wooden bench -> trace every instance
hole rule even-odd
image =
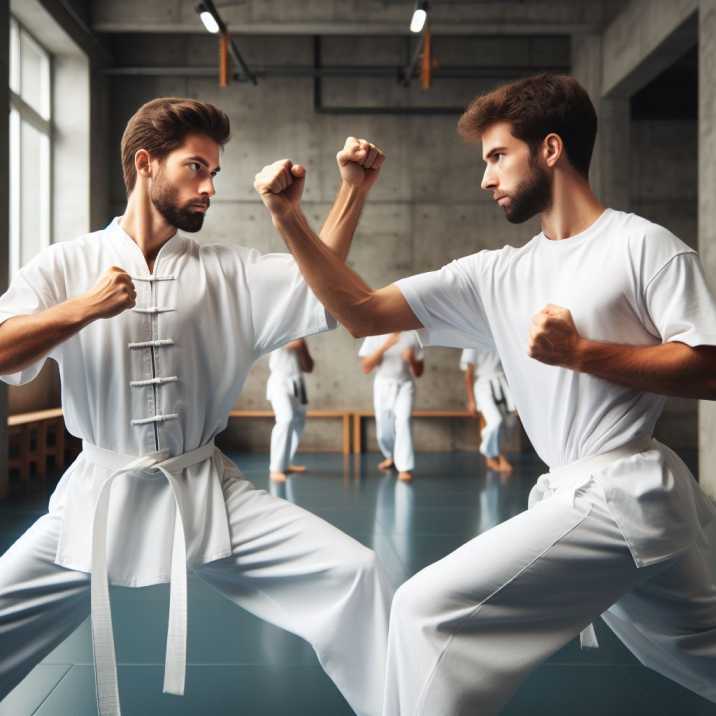
[[[484,424],[484,420],[481,414],[475,415],[464,409],[458,410],[426,410],[415,410],[411,413],[413,418],[419,418],[423,417],[434,418],[462,418],[480,421],[480,428]],[[363,452],[363,423],[365,418],[374,418],[374,412],[370,410],[353,411],[353,453],[358,454]]]
[[[313,409],[307,411],[307,418],[330,419],[339,417],[342,421],[342,453],[346,455],[350,454],[351,420],[352,411],[348,410],[328,409]],[[232,410],[229,418],[274,418],[274,414],[272,410]]]
[[[48,459],[53,456],[58,467],[64,467],[66,450],[64,418],[62,408],[50,409],[8,416],[8,439],[10,450],[8,457],[8,468],[18,470],[21,481],[25,482],[29,479],[30,469],[34,466],[36,474],[42,480],[46,479]]]

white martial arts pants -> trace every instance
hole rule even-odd
[[[293,381],[282,378],[277,379],[270,376],[268,387],[268,396],[275,414],[275,423],[271,435],[270,458],[270,471],[284,473],[292,462],[305,428],[306,405],[301,403],[300,397],[294,394]]]
[[[526,675],[600,616],[642,663],[716,703],[716,520],[708,526],[707,544],[696,543],[677,556],[647,567],[637,568],[620,529],[594,484],[576,495],[573,501],[555,495],[480,535],[404,583],[395,594],[391,614],[384,716],[491,716],[498,714]]]
[[[385,667],[389,594],[373,552],[326,522],[299,507],[254,488],[250,482],[230,476],[223,483],[232,537],[233,556],[197,567],[194,572],[241,607],[266,620],[304,638],[314,647],[320,663],[359,716],[377,716],[381,712]],[[57,517],[43,515],[0,559],[0,700],[43,658],[79,626],[90,613],[90,575],[68,570],[53,563],[61,526]]]
[[[478,409],[482,414],[485,420],[485,424],[481,431],[481,442],[479,450],[487,458],[496,458],[500,453],[500,437],[507,413],[514,409],[504,378],[482,378],[475,381],[474,386],[475,399]],[[495,399],[495,395],[504,397],[504,403],[498,404]]]
[[[411,380],[400,381],[388,379],[376,378],[374,382],[374,410],[376,421],[377,442],[384,457],[393,461],[397,470],[401,472],[414,470],[414,453],[411,426],[411,416],[415,395],[415,383]]]

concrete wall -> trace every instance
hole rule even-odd
[[[118,158],[119,137],[131,113],[144,101],[160,95],[186,95],[214,102],[230,113],[234,138],[225,151],[215,197],[200,240],[247,244],[266,252],[285,250],[252,188],[253,176],[264,164],[286,156],[302,162],[309,168],[303,207],[316,230],[327,213],[337,186],[336,152],[349,134],[369,138],[385,149],[388,158],[356,236],[349,262],[373,285],[383,285],[410,274],[438,267],[451,259],[483,249],[522,244],[538,230],[534,223],[517,227],[507,224],[499,209],[479,187],[483,168],[478,147],[466,147],[455,131],[457,116],[319,115],[313,112],[311,78],[263,79],[258,88],[243,85],[220,89],[213,78],[117,77],[112,79],[110,161],[112,206],[115,213],[122,213],[125,198]],[[371,407],[371,378],[362,374],[356,356],[360,343],[341,330],[308,341],[316,360],[316,373],[307,379],[313,407]],[[113,45],[119,61],[136,65],[214,63],[215,47],[202,36],[188,36],[183,43],[167,38],[125,37]],[[431,349],[427,352],[425,376],[419,381],[417,403],[419,408],[450,408],[464,405],[463,383],[456,350]],[[526,38],[461,39],[464,47],[436,39],[436,55],[447,64],[461,55],[481,59],[481,63],[530,63]],[[377,63],[397,62],[399,45],[390,38],[329,38],[324,41],[324,62]],[[393,79],[327,81],[324,90],[324,104],[383,105],[404,93]],[[249,63],[311,63],[312,46],[309,38],[241,38],[240,48]],[[499,82],[495,79],[438,82],[427,96],[414,89],[405,94],[404,104],[437,103],[464,106],[475,94]],[[443,421],[420,421],[416,427],[416,443],[424,450],[463,448],[475,443],[470,427]],[[269,408],[265,398],[267,360],[260,361],[250,373],[239,406]],[[328,422],[310,424],[303,445],[310,449],[335,449],[339,444],[339,425]],[[242,447],[267,448],[270,423],[237,424],[232,437]],[[537,62],[569,63],[569,45],[562,40],[543,44]]]
[[[697,196],[698,178],[698,126],[696,121],[684,120],[649,120],[632,122],[630,134],[631,148],[630,176],[631,210],[667,228],[693,248],[698,248]],[[657,426],[656,437],[677,448],[696,448],[698,444],[698,401],[672,398],[668,400],[665,410]]]

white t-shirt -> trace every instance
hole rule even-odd
[[[143,253],[115,220],[106,228],[75,240],[51,245],[21,269],[0,301],[0,323],[16,315],[32,314],[90,290],[109,266],[120,266],[132,276],[137,294],[136,307],[110,319],[94,321],[49,353],[59,365],[65,422],[70,433],[98,447],[126,455],[143,455],[166,449],[174,456],[204,446],[224,429],[251,366],[261,356],[290,341],[336,326],[304,281],[290,254],[261,254],[254,249],[202,244],[178,233],[161,247],[150,275]],[[168,580],[176,503],[167,480],[132,478],[114,482],[110,504],[108,553],[110,577],[115,584],[142,586]],[[236,466],[217,452],[213,459],[187,468],[177,483],[183,514],[189,564],[196,565],[230,555],[231,539],[221,481],[241,476]],[[51,499],[49,511],[63,521],[56,563],[80,571],[90,571],[92,517],[99,490],[112,470],[93,463],[82,452],[62,477]],[[45,361],[44,357],[21,371],[0,378],[15,386],[36,377]]]
[[[270,354],[269,363],[269,368],[272,376],[278,376],[290,379],[301,377],[302,373],[299,363],[297,351],[289,349],[285,346],[275,350]]]
[[[402,359],[402,352],[411,347],[414,351],[416,360],[423,360],[423,351],[415,331],[402,332],[399,341],[383,354],[381,363],[377,366],[375,378],[383,380],[396,380],[401,381],[414,380],[408,364]],[[370,356],[384,344],[391,334],[367,337],[362,344],[358,354],[361,358]]]
[[[424,329],[420,332],[424,343],[456,347],[475,344],[498,352],[526,432],[542,460],[552,468],[616,448],[641,435],[651,435],[666,398],[614,384],[588,374],[544,364],[527,355],[528,336],[532,317],[550,302],[570,310],[579,333],[590,339],[637,345],[653,345],[676,340],[691,346],[716,345],[716,303],[706,284],[698,255],[667,230],[635,215],[607,209],[586,231],[565,240],[552,241],[541,232],[522,248],[506,247],[499,250],[481,252],[456,260],[439,270],[403,279],[397,284]]]
[[[463,349],[460,360],[460,366],[463,371],[466,371],[469,364],[475,366],[474,378],[476,381],[482,379],[487,379],[504,374],[498,352],[493,350],[475,349]]]

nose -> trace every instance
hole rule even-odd
[[[214,178],[210,177],[203,181],[200,187],[200,193],[205,196],[213,197],[216,193],[213,179]]]
[[[491,170],[491,167],[488,165],[485,169],[481,183],[481,189],[488,191],[495,189],[497,186],[497,182],[495,177]]]

